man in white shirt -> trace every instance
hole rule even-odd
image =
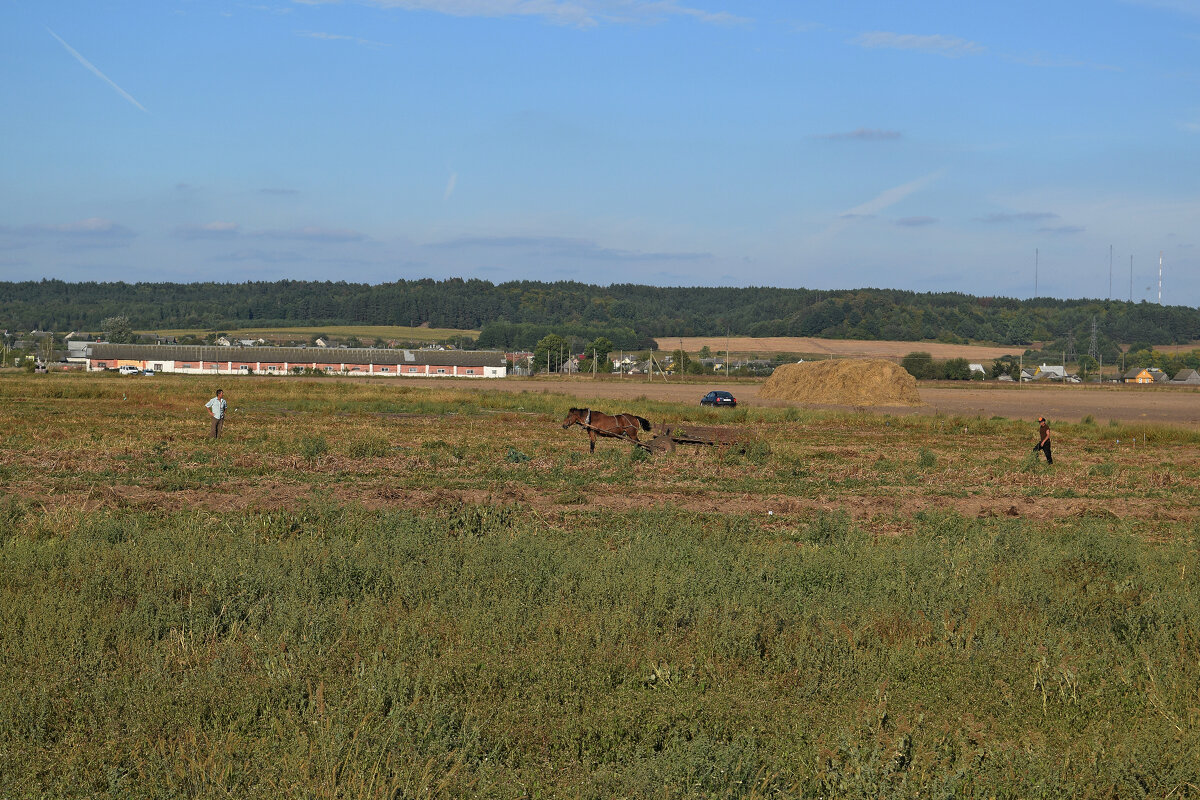
[[[227,404],[223,396],[223,390],[218,389],[215,396],[204,405],[209,409],[212,418],[211,425],[210,438],[215,439],[219,437],[222,428]]]

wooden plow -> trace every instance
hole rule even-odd
[[[681,423],[674,425],[656,426],[655,437],[650,440],[648,449],[654,452],[674,452],[679,444],[711,446],[731,446],[742,442],[738,430],[726,427],[704,426],[687,423]]]

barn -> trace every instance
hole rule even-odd
[[[312,370],[329,374],[386,377],[444,377],[503,378],[508,372],[504,353],[496,351],[424,350],[359,348],[244,347],[92,343],[87,354],[88,371],[115,369],[125,365],[167,373],[221,375],[245,374],[274,375],[294,374]]]

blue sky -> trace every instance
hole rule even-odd
[[[429,277],[828,288],[879,287],[1029,297],[1053,297],[1109,297],[1121,299],[1132,298],[1156,300],[1159,251],[1164,252],[1163,302],[1200,304],[1200,0],[1090,0],[1086,2],[789,2],[701,0],[0,0],[0,279],[223,281],[321,279],[372,282]]]

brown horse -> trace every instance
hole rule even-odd
[[[629,439],[642,446],[638,439],[638,430],[651,431],[651,423],[646,419],[636,415],[624,413],[615,416],[585,408],[571,408],[562,426],[565,429],[577,423],[587,430],[590,441],[590,452],[594,452],[597,436]]]

